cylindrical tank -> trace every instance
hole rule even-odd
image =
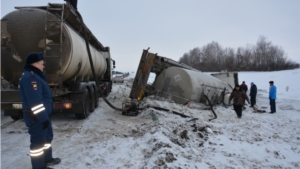
[[[60,73],[62,74],[61,79],[63,83],[71,79],[78,81],[87,81],[93,79],[88,56],[84,39],[67,24],[63,22],[62,31],[62,51],[60,51],[60,19],[52,14],[48,13],[48,20],[52,22],[52,26],[50,22],[49,22],[48,33],[45,29],[47,12],[48,11],[36,8],[23,8],[14,11],[8,14],[1,19],[1,42],[2,40],[1,49],[1,75],[12,84],[17,85],[20,77],[23,71],[26,56],[31,52],[44,52],[45,37],[46,37],[47,49],[45,59],[45,70],[47,79],[49,84],[53,80],[57,82],[57,79],[51,79],[51,75]],[[97,78],[102,76],[105,72],[107,68],[107,64],[104,56],[107,55],[105,52],[97,51],[94,47],[89,45]],[[62,58],[47,58],[47,56],[59,56]]]
[[[184,104],[189,101],[200,102],[207,103],[204,95],[207,95],[212,103],[220,101],[222,97],[221,96],[222,91],[226,88],[227,92],[232,90],[230,85],[210,75],[204,73],[200,71],[189,70],[177,67],[169,67],[157,76],[154,83],[155,89],[159,91],[159,95],[164,97],[168,97],[173,100],[177,103]]]

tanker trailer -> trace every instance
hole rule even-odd
[[[203,103],[207,104],[208,100],[213,104],[215,104],[221,101],[223,96],[224,90],[225,88],[225,93],[231,92],[233,88],[229,84],[222,81],[208,74],[202,73],[204,72],[198,71],[190,70],[178,67],[169,67],[160,73],[157,77],[154,84],[155,90],[159,91],[157,96],[168,98],[179,104],[185,104],[190,101]],[[229,95],[226,96],[229,97]]]
[[[82,21],[80,14],[67,4],[50,4],[49,2],[48,6],[36,7],[16,7],[16,10],[8,14],[1,19],[1,76],[15,86],[15,88],[1,91],[1,107],[4,111],[4,115],[10,116],[15,120],[21,118],[22,114],[21,98],[18,93],[18,85],[19,79],[23,71],[26,56],[31,52],[43,52],[45,59],[45,71],[46,79],[51,90],[53,99],[53,110],[61,112],[74,113],[78,119],[82,119],[87,118],[90,112],[93,112],[98,105],[99,96],[102,94],[108,95],[112,87],[111,72],[114,67],[114,61],[111,59],[109,47],[104,47],[95,37]],[[89,45],[89,57],[87,50]],[[88,43],[84,40],[88,38]]]

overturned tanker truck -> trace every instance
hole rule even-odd
[[[203,103],[210,106],[216,118],[216,115],[212,108],[213,105],[223,103],[225,106],[229,104],[229,98],[235,84],[238,84],[238,72],[229,72],[225,71],[209,75],[193,68],[185,64],[177,62],[171,59],[152,53],[150,53],[148,49],[143,51],[136,75],[134,79],[132,89],[130,95],[130,99],[124,103],[124,107],[133,104],[129,102],[132,102],[137,105],[139,101],[142,100],[145,96],[154,95],[166,98],[172,100],[176,103],[181,104],[187,104],[190,102]],[[137,114],[139,109],[136,105],[131,109],[122,113],[128,115]],[[156,73],[155,81],[151,84],[147,84],[150,73]]]
[[[1,76],[16,87],[1,91],[1,109],[4,110],[4,115],[10,116],[15,120],[22,118],[22,108],[21,99],[18,92],[18,83],[22,73],[25,62],[25,57],[31,52],[43,52],[45,59],[45,72],[47,81],[52,93],[54,111],[61,111],[75,114],[78,119],[83,119],[88,117],[89,113],[94,111],[98,104],[99,96],[109,94],[112,88],[112,70],[115,66],[114,60],[111,59],[109,47],[104,47],[86,26],[83,22],[81,15],[68,4],[50,4],[49,2],[48,6],[32,7],[16,7],[16,10],[8,14],[1,19]]]

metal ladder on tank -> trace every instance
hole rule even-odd
[[[62,63],[61,59],[62,57],[62,35],[64,16],[64,4],[62,5],[53,5],[49,3],[47,7],[47,12],[45,22],[45,29],[44,46],[45,66],[45,72],[47,72],[47,76],[51,76],[50,77],[46,79],[48,80],[48,85],[52,88],[57,89],[53,91],[53,95],[58,95],[59,90],[57,90],[62,88],[62,73],[61,69]],[[59,38],[59,43],[57,43],[49,42],[47,38],[52,35],[54,33],[56,37],[58,34]],[[53,18],[53,14],[51,14],[55,12],[60,12],[60,20],[54,19],[51,19],[50,15]],[[51,48],[55,48],[59,50],[56,55],[52,56],[49,55],[50,51]],[[52,64],[51,66],[47,67],[47,61],[50,62],[59,63],[58,65]],[[58,24],[60,29],[56,30],[50,30],[51,26],[55,28]]]

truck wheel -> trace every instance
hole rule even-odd
[[[23,115],[22,110],[4,110],[4,115],[8,115],[9,116],[14,120],[16,121],[20,119],[23,119]]]
[[[85,91],[82,96],[82,109],[83,107],[82,111],[84,112],[77,114],[74,115],[79,119],[85,119],[89,116],[90,110],[90,106],[91,102],[89,94],[88,89],[85,89]]]
[[[19,116],[9,116],[15,121],[16,121],[22,118]]]
[[[95,105],[94,103],[95,108],[97,108],[99,103],[99,96],[98,92],[99,88],[98,90],[93,88],[94,90],[94,95],[93,95],[95,98]]]
[[[93,87],[91,87],[90,98],[91,102],[90,107],[90,112],[93,112],[95,108],[95,91]]]
[[[20,115],[11,116],[12,119],[16,121],[20,119],[23,119],[23,114],[21,112]]]

